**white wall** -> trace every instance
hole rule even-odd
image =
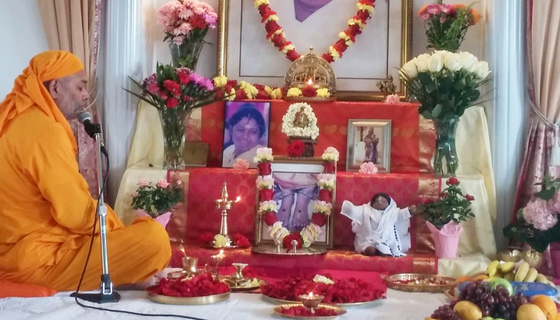
[[[48,49],[48,45],[42,24],[37,4],[37,0],[25,0],[9,1],[3,0],[0,4],[0,61],[3,61],[0,65],[0,102],[12,90],[14,80],[28,64],[30,59],[38,53]]]

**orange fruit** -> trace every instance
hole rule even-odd
[[[472,278],[470,276],[464,275],[463,276],[459,276],[455,281],[455,284],[459,284],[466,281],[470,281]]]
[[[549,297],[545,295],[536,295],[531,298],[533,299],[532,304],[534,304],[538,306],[543,312],[546,316],[548,320],[556,320],[558,314],[556,305],[554,301]]]

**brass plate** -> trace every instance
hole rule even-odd
[[[300,316],[283,314],[281,311],[282,308],[288,308],[300,306],[304,305],[300,303],[291,303],[289,304],[284,304],[277,306],[273,308],[274,312],[280,316],[287,318],[296,319],[324,319],[322,320],[331,319],[336,319],[340,316],[348,312],[342,308],[338,306],[327,304],[319,304],[319,307],[331,309],[335,311],[336,315],[332,316]]]
[[[388,287],[393,289],[411,292],[437,292],[441,293],[450,288],[454,284],[455,280],[454,278],[430,274],[403,273],[401,274],[396,274],[388,276],[384,278]],[[410,283],[404,284],[399,281],[410,281]],[[436,280],[437,284],[431,284],[429,283]]]
[[[328,102],[337,101],[336,97],[331,96],[331,97],[326,98],[318,97],[307,97],[299,96],[297,97],[286,97],[282,98],[286,101],[297,102]]]
[[[253,291],[259,289],[262,285],[266,285],[268,283],[267,282],[261,279],[255,278],[251,278],[246,280],[251,280],[255,279],[258,281],[258,285],[248,286],[242,286],[238,283],[236,283],[229,278],[225,278],[224,281],[229,287],[232,291],[233,292],[242,292]]]
[[[272,255],[296,256],[301,256],[318,255],[326,253],[326,249],[322,248],[303,248],[296,251],[295,253],[291,251],[288,253],[286,248],[282,248],[280,252],[278,252],[278,248],[273,245],[261,245],[263,246],[252,247],[252,252],[256,253]]]
[[[195,297],[175,297],[148,293],[148,299],[155,302],[163,304],[182,305],[202,305],[215,303],[227,300],[230,298],[230,291],[223,293],[214,295]]]
[[[184,270],[173,271],[168,273],[167,276],[168,279],[187,278],[191,278],[195,275],[197,275],[203,273],[203,270],[198,269],[196,273],[188,273]]]
[[[369,304],[380,304],[383,299],[377,299],[375,300],[365,301],[361,302],[349,303],[329,303],[330,305],[334,305],[342,307],[348,307],[364,305]],[[262,294],[263,300],[273,303],[280,304],[292,304],[296,303],[296,301],[286,300],[273,298],[263,294],[263,296]]]

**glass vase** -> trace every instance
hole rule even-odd
[[[190,117],[191,111],[185,111],[163,107],[159,113],[162,126],[164,145],[163,164],[163,168],[168,170],[170,169],[181,170],[185,168],[185,160],[183,155],[185,143],[186,129],[186,125]]]
[[[457,125],[459,122],[459,117],[452,117],[452,118],[441,120],[437,119],[433,119],[436,136],[436,141],[434,155],[432,159],[432,163],[434,170],[434,175],[443,177],[455,175],[459,163],[457,155],[455,140]]]
[[[181,45],[169,41],[169,47],[171,54],[172,62],[175,67],[186,67],[192,70],[195,70],[204,43],[203,39],[197,40],[190,40],[186,39]]]

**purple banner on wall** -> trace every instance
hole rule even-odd
[[[295,10],[295,14],[296,20],[302,22],[318,10],[333,0],[294,0]]]

